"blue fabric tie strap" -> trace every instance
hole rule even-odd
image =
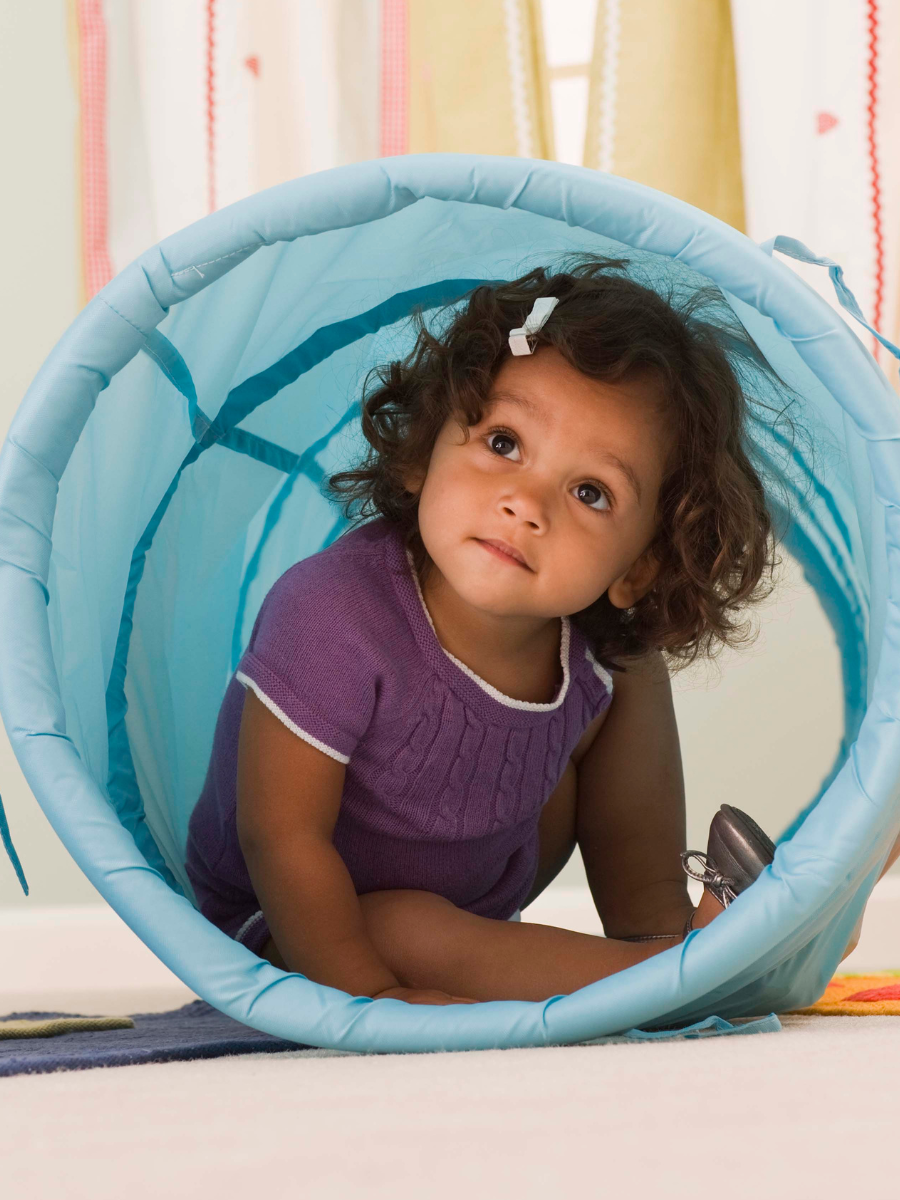
[[[0,838],[26,896],[30,893],[19,858],[12,841],[8,824],[2,804],[2,797],[0,797]]]
[[[717,1015],[712,1015],[692,1023],[653,1029],[632,1028],[618,1034],[607,1035],[588,1040],[584,1044],[593,1045],[620,1044],[625,1041],[640,1042],[650,1042],[683,1039],[692,1040],[726,1036],[781,1032],[783,1028],[778,1016],[773,1012],[766,1016],[753,1019],[733,1022]]]
[[[829,258],[818,256],[797,239],[782,235],[778,235],[759,244],[760,248],[771,256],[774,250],[786,256],[807,264],[826,266],[840,304],[892,354],[900,360],[900,348],[881,335],[874,327],[867,322],[855,297],[845,283],[841,266]]]
[[[649,1041],[673,1039],[681,1037],[691,1039],[732,1035],[746,1035],[782,1031],[782,1025],[775,1012],[766,1016],[750,1021],[734,1023],[715,1015],[684,1027],[653,1030],[646,1030],[635,1028],[627,1031],[624,1036],[632,1040]]]

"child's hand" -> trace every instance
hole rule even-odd
[[[436,989],[422,989],[397,986],[377,993],[372,999],[392,998],[411,1004],[435,1005],[472,1004],[477,1002],[471,999],[456,997]]]

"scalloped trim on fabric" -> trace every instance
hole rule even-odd
[[[591,664],[595,675],[600,679],[610,694],[612,694],[614,690],[613,680],[611,675],[597,660],[594,656],[589,647],[586,647],[585,656]]]
[[[257,683],[242,672],[236,672],[236,678],[242,686],[251,688],[256,695],[275,716],[295,734],[317,749],[341,763],[346,765],[350,761],[348,756],[342,754],[305,731],[294,723],[259,687]]]
[[[435,636],[435,640],[443,653],[465,674],[496,701],[505,706],[521,710],[539,712],[551,711],[560,707],[563,703],[567,694],[570,681],[569,660],[570,638],[570,622],[566,616],[561,617],[560,661],[563,673],[563,679],[558,696],[554,701],[547,703],[521,701],[508,696],[480,677],[470,668],[445,649],[438,638],[433,622],[424,600],[411,552],[407,548],[405,552],[411,574],[422,609]]]
[[[234,940],[243,944],[244,938],[259,921],[263,919],[264,915],[262,910],[258,910],[245,921],[234,935]]]

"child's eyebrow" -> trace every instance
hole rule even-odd
[[[587,452],[597,459],[614,467],[620,472],[629,484],[639,503],[643,497],[640,483],[634,468],[611,451],[589,444],[585,448]],[[538,424],[546,428],[546,419],[539,407],[526,397],[518,393],[505,391],[495,393],[486,406],[492,410],[498,403],[509,403],[519,408],[531,417]]]

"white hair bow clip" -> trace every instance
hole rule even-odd
[[[542,329],[553,310],[558,303],[558,298],[552,297],[536,299],[523,327],[510,330],[509,339],[509,344],[512,354],[516,356],[529,355],[533,353],[533,349],[529,339],[538,333]]]

